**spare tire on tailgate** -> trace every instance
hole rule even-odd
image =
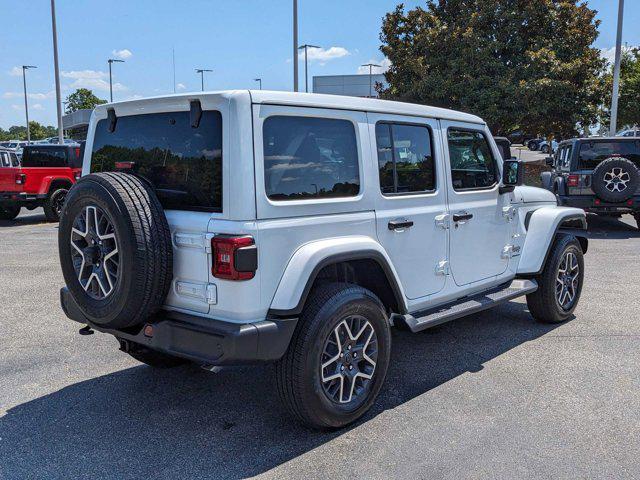
[[[125,328],[142,323],[162,305],[172,281],[172,247],[170,230],[164,211],[151,186],[139,178],[126,173],[99,173],[82,177],[68,193],[61,217],[58,231],[60,263],[67,287],[81,310],[90,321],[106,328]]]
[[[603,160],[594,170],[592,176],[592,189],[599,198],[605,201],[614,203],[623,202],[629,199],[634,195],[640,184],[640,173],[634,163],[627,159],[619,157],[613,157]]]

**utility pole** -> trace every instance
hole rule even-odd
[[[26,81],[26,69],[37,68],[36,66],[28,65],[22,65],[23,77],[24,96],[25,108],[26,121],[27,131],[27,141],[30,145],[30,130],[29,126],[28,105]]]
[[[619,94],[620,69],[621,57],[621,45],[623,20],[624,0],[619,0],[617,27],[616,46],[614,66],[613,77],[613,84],[612,101],[610,113],[610,136],[615,136],[617,129],[618,98]]]
[[[259,89],[262,90],[262,79],[260,78],[255,78],[254,81],[259,82]]]
[[[55,0],[51,0],[51,8],[52,28],[53,42],[54,64],[54,71],[56,91],[57,121],[58,119],[58,140],[59,144],[63,144],[62,108],[61,101],[61,93],[59,73],[58,51],[55,8]],[[29,131],[29,127],[27,124],[27,128]]]
[[[305,92],[309,93],[308,92],[308,69],[307,52],[308,48],[321,48],[318,46],[308,44],[304,44],[297,48],[302,49],[304,49],[305,74]]]
[[[201,90],[204,91],[204,73],[207,72],[211,72],[214,70],[208,69],[196,69],[196,72],[200,74],[201,76]]]
[[[298,91],[298,61],[297,57],[298,43],[298,15],[297,0],[293,0],[293,56],[292,60],[293,64],[293,91],[296,92]]]
[[[113,98],[112,79],[112,64],[115,62],[120,63],[124,63],[124,60],[114,59],[109,58],[111,59],[108,59],[109,71],[109,77],[110,97],[110,102],[113,102]]]
[[[369,64],[360,65],[364,67],[369,67],[369,98],[372,98],[372,67],[381,67],[381,65],[371,63],[367,63]]]

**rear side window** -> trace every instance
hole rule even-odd
[[[434,161],[431,144],[431,133],[428,127],[424,126],[378,122],[376,126],[376,141],[377,145],[380,186],[382,194],[419,193],[435,190],[435,178]]]
[[[585,142],[581,144],[579,154],[580,164],[580,168],[591,169],[595,168],[601,161],[611,157],[625,157],[640,166],[640,141],[611,141],[607,142],[593,141],[591,142]]]
[[[136,115],[118,117],[114,132],[109,132],[109,119],[100,120],[96,126],[91,161],[91,172],[124,171],[138,175],[150,182],[165,209],[189,210],[222,212],[222,117],[219,111],[204,111],[198,128],[191,128],[189,112],[178,112]]]
[[[61,146],[59,147],[28,147],[24,149],[22,164],[23,167],[66,167],[70,166],[70,149],[66,147]]]
[[[286,200],[351,197],[359,194],[360,182],[357,144],[354,124],[347,120],[323,118],[284,116],[273,116],[266,119],[263,126],[264,169],[266,195],[273,200]]]
[[[20,163],[18,158],[16,154],[14,153],[10,153],[10,157],[11,161],[13,167],[17,167],[20,166]]]
[[[497,165],[488,142],[484,134],[478,131],[450,128],[448,132],[448,143],[453,185],[454,190],[462,190],[491,188],[498,183]]]

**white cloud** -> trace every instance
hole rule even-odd
[[[42,104],[38,103],[34,104],[29,107],[32,108],[34,110],[43,110],[44,108]]]
[[[54,98],[55,94],[54,90],[46,93],[28,93],[28,98],[36,100],[43,100],[49,98]],[[2,97],[7,99],[16,98],[24,98],[24,92],[4,92]]]
[[[373,74],[379,74],[383,73],[387,71],[391,65],[391,61],[386,57],[381,60],[372,59],[364,63],[368,63],[380,65],[380,67],[374,67],[371,69]],[[369,74],[369,66],[359,66],[357,72],[359,74]]]
[[[133,56],[133,54],[130,50],[126,49],[123,49],[119,50],[114,50],[112,51],[112,55],[116,58],[125,60]]]
[[[22,74],[22,68],[20,67],[15,66],[7,73],[11,76],[21,76]]]
[[[615,46],[613,47],[600,49],[600,53],[601,57],[605,59],[609,64],[613,65],[615,58]],[[622,49],[623,52],[631,50],[633,48],[638,48],[638,46],[624,46],[623,44]]]
[[[60,76],[75,80],[66,88],[74,89],[81,88],[85,88],[98,91],[109,91],[108,73],[102,71],[88,70],[84,70],[80,71],[62,71]],[[113,85],[113,91],[125,91],[129,89],[119,82],[115,82]]]
[[[351,55],[349,51],[343,47],[333,46],[327,49],[321,48],[307,48],[307,57],[310,62],[317,62],[323,65],[329,61]],[[304,61],[304,50],[299,50],[299,59]]]
[[[22,105],[12,104],[11,107],[14,110],[19,111],[24,109],[24,105]]]
[[[179,90],[185,90],[186,88],[186,87],[183,83],[179,83],[176,85],[176,89]]]

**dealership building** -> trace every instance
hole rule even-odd
[[[375,89],[376,83],[381,83],[385,88],[387,85],[384,74],[357,74],[353,75],[313,76],[313,93],[318,93],[340,95],[377,98],[378,94]]]

